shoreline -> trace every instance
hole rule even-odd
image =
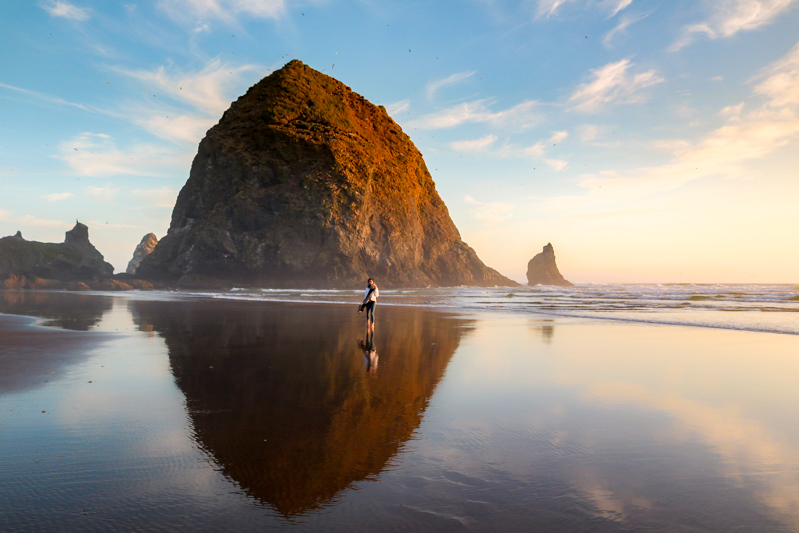
[[[57,290],[42,290],[28,289],[24,291],[0,290],[0,294],[5,293],[40,294],[70,294],[88,297],[103,298],[119,298],[125,300],[162,301],[193,301],[205,299],[211,301],[264,302],[264,303],[357,306],[360,289],[346,290],[309,289],[249,289],[235,288],[222,292],[175,290],[91,291],[76,292]],[[411,292],[424,291],[428,289],[393,289],[384,291],[383,300],[378,303],[382,307],[414,308],[452,313],[454,312],[518,314],[523,316],[536,315],[551,317],[571,318],[659,326],[674,326],[799,336],[799,329],[792,331],[761,327],[755,325],[739,326],[728,324],[701,323],[682,320],[657,320],[626,316],[611,316],[610,313],[648,314],[653,315],[662,310],[606,311],[595,311],[608,313],[602,316],[578,311],[562,311],[532,307],[521,308],[504,305],[455,305],[438,302],[433,303],[385,301],[385,299]],[[268,296],[270,290],[275,290],[284,293],[316,293],[339,292],[353,293],[353,301],[340,300],[273,298]],[[481,290],[485,287],[465,287],[463,288],[449,288],[444,290]],[[773,284],[772,287],[788,287],[789,285]],[[492,289],[505,291],[506,287],[497,287]],[[705,313],[703,309],[686,311]],[[260,291],[255,293],[245,292],[251,290]],[[253,293],[258,297],[247,297]],[[0,314],[6,314],[1,307]]]

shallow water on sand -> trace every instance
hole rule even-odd
[[[0,531],[73,530],[158,531],[184,529],[207,531],[276,529],[308,531],[799,531],[799,336],[631,323],[525,313],[447,311],[378,305],[376,331],[371,337],[353,306],[197,298],[0,292],[0,361]]]

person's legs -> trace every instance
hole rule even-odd
[[[366,312],[367,324],[371,324],[372,328],[374,325],[374,318],[375,302],[371,301],[367,303],[365,308]]]

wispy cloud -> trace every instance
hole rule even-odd
[[[781,14],[796,4],[799,0],[719,0],[713,4],[715,10],[707,20],[689,25],[684,28],[681,36],[668,50],[677,51],[689,45],[700,35],[704,35],[711,39],[731,37],[740,31],[754,30],[772,22]]]
[[[229,25],[238,25],[237,16],[244,15],[251,18],[280,19],[286,12],[285,0],[161,0],[157,5],[173,19],[197,26],[197,20],[218,20]]]
[[[632,4],[633,0],[603,0],[597,3],[593,2],[589,0],[584,2],[585,9],[589,9],[596,6],[600,9],[610,13],[608,18],[611,18]],[[538,0],[538,5],[536,14],[537,18],[548,18],[556,15],[558,10],[564,5],[569,2],[573,2],[576,0]]]
[[[57,17],[64,18],[72,20],[81,21],[87,20],[90,16],[90,9],[78,7],[70,3],[58,0],[43,2],[40,6],[52,16]]]
[[[119,175],[169,176],[188,168],[194,151],[181,152],[169,147],[145,144],[137,145],[125,150],[120,150],[111,136],[86,132],[73,139],[60,143],[59,148],[60,154],[59,158],[66,162],[69,167],[79,175],[95,177],[109,177]]]
[[[405,99],[400,101],[389,104],[386,106],[386,110],[389,115],[393,117],[396,117],[410,108],[410,101],[407,99]]]
[[[537,17],[549,17],[555,15],[557,10],[565,3],[574,0],[539,0],[538,4]]]
[[[460,82],[474,75],[477,71],[467,71],[469,72],[464,72],[453,74],[443,79],[428,83],[425,89],[425,93],[429,99],[432,99],[437,91],[443,87]]]
[[[615,101],[626,102],[640,101],[641,97],[635,93],[644,88],[660,83],[664,81],[654,69],[645,72],[632,75],[628,75],[627,71],[632,65],[629,59],[608,64],[591,72],[593,80],[579,86],[568,100],[573,104],[572,110],[590,113],[598,112],[604,105]]]
[[[42,196],[46,199],[51,202],[56,202],[70,198],[74,196],[73,194],[68,192],[62,193],[55,193],[49,194]]]
[[[32,215],[26,215],[14,221],[23,226],[44,227],[56,228],[61,227],[67,227],[70,225],[66,222],[39,218]]]
[[[545,159],[545,163],[552,168],[557,172],[564,170],[568,164],[568,161],[556,159]]]
[[[512,217],[515,204],[491,202],[488,203],[480,202],[467,195],[464,198],[466,202],[475,206],[474,216],[483,223],[490,226],[496,225]]]
[[[43,93],[22,88],[11,85],[0,83],[0,88],[6,89],[18,93],[22,94],[36,101],[40,102],[73,107],[86,111],[90,111],[85,106]]]
[[[477,100],[456,105],[438,112],[425,115],[417,119],[412,120],[407,123],[407,128],[430,129],[439,129],[455,127],[465,123],[489,123],[499,126],[512,126],[526,128],[535,124],[540,119],[536,112],[537,102],[528,100],[503,111],[493,112],[489,109],[490,100]]]
[[[621,11],[631,5],[633,0],[608,0],[604,3],[611,8],[611,13],[609,18],[613,17]]]
[[[783,58],[766,67],[757,78],[758,83],[754,89],[754,94],[766,98],[763,104],[748,111],[740,104],[723,108],[718,114],[726,119],[724,125],[708,133],[698,141],[671,140],[663,143],[663,147],[672,151],[672,160],[665,165],[643,168],[631,173],[622,174],[607,172],[581,176],[579,184],[591,191],[588,196],[563,198],[572,208],[580,203],[586,208],[596,203],[600,197],[606,199],[632,201],[670,190],[700,179],[722,176],[729,179],[751,176],[746,164],[763,158],[780,148],[799,143],[799,43]]]
[[[608,48],[612,47],[612,42],[614,38],[621,35],[625,35],[628,27],[637,22],[647,17],[649,13],[633,16],[623,16],[618,25],[608,32],[603,39],[604,46]]]
[[[215,58],[199,71],[185,72],[163,66],[153,70],[112,68],[114,72],[138,80],[154,98],[148,98],[147,103],[129,102],[121,107],[121,111],[136,125],[159,137],[179,143],[197,144],[209,127],[218,121],[222,113],[229,107],[235,92],[240,89],[244,74],[259,69],[254,65],[233,66]]]
[[[519,152],[514,153],[514,150],[506,150],[504,155],[529,156],[537,158],[543,157],[546,153],[547,148],[554,146],[563,141],[568,137],[568,131],[555,131],[549,139],[539,141],[533,145],[525,147]]]
[[[481,151],[485,150],[497,141],[497,137],[494,135],[487,135],[487,136],[474,140],[463,140],[450,143],[450,145],[455,151],[470,152]]]

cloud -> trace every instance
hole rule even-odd
[[[536,14],[537,18],[548,18],[556,14],[559,8],[565,4],[575,0],[539,0]],[[609,18],[613,17],[621,11],[631,5],[633,0],[603,0],[597,4],[602,9],[610,12]],[[587,9],[591,7],[595,4],[590,1],[584,3]]]
[[[217,20],[229,25],[237,25],[237,18],[240,14],[252,18],[279,19],[287,12],[284,0],[161,0],[158,5],[165,12],[174,19],[197,27],[197,21],[202,19]]]
[[[95,177],[108,177],[119,175],[170,176],[184,171],[190,164],[194,151],[180,152],[171,147],[165,147],[160,145],[144,144],[136,145],[126,150],[118,149],[113,138],[108,135],[85,132],[73,139],[62,142],[59,146],[60,158],[79,175]]]
[[[38,218],[32,215],[26,215],[16,220],[17,223],[23,225],[39,227],[50,227],[54,228],[63,227],[67,227],[70,225],[67,223],[62,221],[43,219]]]
[[[407,128],[430,129],[439,129],[455,127],[465,123],[490,123],[496,126],[515,126],[525,128],[533,125],[540,119],[535,112],[538,102],[527,100],[504,111],[492,112],[489,108],[489,100],[477,100],[456,105],[438,112],[425,115],[420,118],[409,121],[406,126]]]
[[[762,105],[747,111],[745,105],[739,104],[722,108],[718,114],[726,121],[721,127],[709,132],[697,142],[671,140],[660,143],[662,147],[671,150],[672,160],[662,166],[642,168],[627,174],[608,172],[580,176],[579,186],[589,189],[589,195],[563,198],[572,207],[579,205],[586,207],[597,204],[600,198],[610,201],[632,201],[662,193],[701,179],[722,176],[726,179],[746,178],[753,174],[745,164],[761,159],[779,149],[799,142],[799,43],[786,56],[765,68],[756,79],[760,82],[754,87],[753,94],[766,98]],[[558,206],[557,202],[552,202],[552,206]]]
[[[581,112],[594,113],[599,111],[605,104],[615,101],[629,102],[640,101],[641,97],[634,94],[644,88],[663,82],[663,78],[659,77],[654,69],[630,76],[626,73],[633,64],[627,59],[614,63],[610,63],[600,68],[592,70],[593,80],[579,86],[568,100],[574,104],[573,110]]]
[[[646,18],[649,14],[642,14],[644,15],[632,16],[627,16],[623,17],[619,24],[607,33],[603,39],[604,46],[608,48],[612,47],[612,40],[619,35],[625,35],[628,27],[637,22]]]
[[[612,12],[609,18],[613,17],[621,11],[631,5],[633,0],[610,0],[604,3],[611,6]]]
[[[548,18],[556,13],[559,7],[569,1],[574,1],[572,0],[539,0],[538,5],[537,17],[544,17]]]
[[[594,140],[598,137],[600,129],[599,126],[591,124],[584,124],[577,127],[578,134],[580,135],[580,140],[584,142],[589,142]]]
[[[102,203],[107,203],[111,204],[115,203],[115,195],[119,192],[119,188],[111,186],[100,187],[90,186],[86,188],[86,193]]]
[[[507,203],[495,203],[497,202],[487,203],[479,202],[470,196],[466,195],[464,200],[468,203],[476,206],[475,213],[475,217],[487,225],[492,226],[497,224],[512,217],[515,205]]]
[[[558,131],[553,133],[553,134],[548,141],[551,144],[557,144],[565,140],[568,136],[568,132],[566,131]]]
[[[766,67],[756,79],[764,79],[755,88],[755,93],[769,99],[768,108],[790,107],[794,108],[799,106],[799,43],[784,57]]]
[[[668,50],[677,51],[692,43],[698,35],[704,35],[711,39],[731,37],[740,31],[750,31],[761,27],[772,22],[781,14],[796,4],[798,0],[719,0],[714,4],[715,10],[706,21],[689,25],[684,28],[681,36]]]
[[[493,135],[488,135],[479,139],[469,141],[465,140],[450,143],[450,146],[457,151],[468,152],[483,151],[492,145],[497,141],[497,137]]]
[[[139,81],[150,93],[169,97],[177,101],[191,106],[208,114],[220,114],[228,108],[231,102],[231,91],[240,87],[242,74],[255,70],[261,70],[258,66],[250,64],[238,66],[233,66],[218,59],[211,60],[199,71],[186,73],[173,68],[161,66],[154,70],[113,68],[114,72],[130,77]]]
[[[56,0],[51,1],[40,4],[40,6],[52,16],[64,18],[72,20],[81,21],[87,20],[90,16],[90,9],[86,8],[81,8],[67,2]]]
[[[410,101],[407,99],[405,99],[400,101],[389,104],[386,107],[386,111],[390,116],[395,117],[410,108]]]
[[[557,172],[564,170],[568,164],[568,162],[564,160],[550,159],[545,159],[545,163],[552,168]]]
[[[433,98],[436,91],[445,86],[455,84],[468,78],[474,75],[477,71],[471,71],[467,72],[464,72],[453,74],[446,78],[433,82],[428,83],[425,89],[426,94],[429,99]]]
[[[55,193],[49,194],[42,196],[46,199],[51,202],[55,202],[63,200],[75,196],[71,193],[66,192],[62,193]]]
[[[258,69],[255,65],[233,66],[215,58],[199,71],[187,72],[161,66],[154,70],[112,68],[114,72],[139,81],[148,95],[156,95],[145,102],[129,102],[121,107],[119,113],[136,125],[161,138],[175,142],[197,145],[208,129],[216,123],[222,114],[230,105],[234,94],[241,89],[243,74]]]
[[[89,111],[89,109],[82,105],[64,100],[60,98],[51,96],[44,93],[39,92],[1,83],[0,84],[0,88],[2,88],[20,93],[32,98],[33,100],[61,105],[74,107],[85,111]]]

